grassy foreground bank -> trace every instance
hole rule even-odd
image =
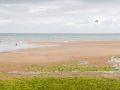
[[[56,64],[58,63],[51,65],[53,64],[49,65],[29,65],[25,67],[26,70],[33,71],[112,71],[115,69],[111,66],[90,66],[86,65],[86,62],[81,61],[83,62],[79,61],[73,61],[64,63],[60,64]]]
[[[76,66],[78,65],[66,66],[59,65],[49,66],[44,66],[34,65],[30,65],[32,66],[28,66],[27,69],[27,70],[32,71],[77,71],[75,70],[80,71],[112,71],[115,69],[111,66]]]
[[[4,80],[0,80],[0,90],[120,90],[120,78],[106,77],[107,78],[103,77],[92,77],[86,76],[82,77],[78,76],[58,76],[60,77],[52,76],[35,76],[31,77],[28,78],[26,77],[13,78]]]

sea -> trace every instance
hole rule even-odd
[[[64,34],[66,33],[39,33],[41,34],[37,33],[32,34],[30,33],[0,33],[0,40],[9,40],[7,41],[12,40],[44,40],[42,41],[47,40],[52,40],[52,41],[56,40],[54,41],[58,40],[56,41],[61,40],[74,40],[72,41],[77,40],[120,40],[120,33],[116,33],[110,34],[111,33],[103,34],[105,33],[99,34],[94,34],[96,33],[92,34],[87,34],[73,33],[72,34],[70,33]]]
[[[64,33],[33,33],[35,34],[31,33],[0,33],[0,52],[5,52],[21,49],[28,48],[43,47],[45,46],[43,45],[39,46],[31,44],[26,43],[26,41],[83,41],[87,40],[85,41],[92,40],[92,41],[95,40],[120,40],[120,33],[115,33],[109,34],[111,33],[104,34],[106,33],[98,34],[99,33],[95,34],[96,33],[92,34],[84,33],[85,34],[75,33],[66,33],[68,34]]]

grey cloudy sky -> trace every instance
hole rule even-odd
[[[0,32],[3,33],[120,33],[120,0],[0,0]],[[97,20],[100,22],[98,24],[94,21]]]

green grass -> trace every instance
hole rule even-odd
[[[113,55],[111,56],[110,57],[110,58],[114,57],[115,58],[120,58],[120,55]]]
[[[26,67],[28,69],[26,70],[39,71],[76,71],[74,70],[81,71],[109,71],[114,70],[112,66],[88,66],[74,65],[67,66],[59,65],[54,65],[46,66],[34,65],[30,65]]]
[[[63,76],[59,77],[51,76],[35,76],[31,78],[20,77],[22,78],[16,78],[5,80],[0,80],[0,90],[120,90],[120,78],[116,78],[108,77],[110,78],[100,77],[79,77],[75,76],[77,77]]]
[[[25,69],[33,71],[110,71],[115,69],[111,66],[88,66],[85,64],[86,65],[82,64],[80,63],[82,62],[75,60],[77,61],[73,61],[60,64],[45,65],[29,65],[25,67]]]

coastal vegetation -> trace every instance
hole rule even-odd
[[[62,65],[58,66],[57,65],[51,66],[43,66],[35,65],[31,65],[27,67],[27,70],[34,71],[112,71],[115,69],[111,66],[60,66]]]
[[[29,77],[31,76],[26,77],[22,76],[18,76],[10,79],[4,80],[0,80],[0,90],[120,90],[120,78],[106,77],[98,77],[82,76],[37,76]]]
[[[72,61],[74,62],[70,62],[61,64],[45,65],[29,65],[25,67],[27,70],[34,71],[112,71],[115,69],[111,66],[90,66],[86,65],[86,62],[81,61],[83,62],[79,61]]]

